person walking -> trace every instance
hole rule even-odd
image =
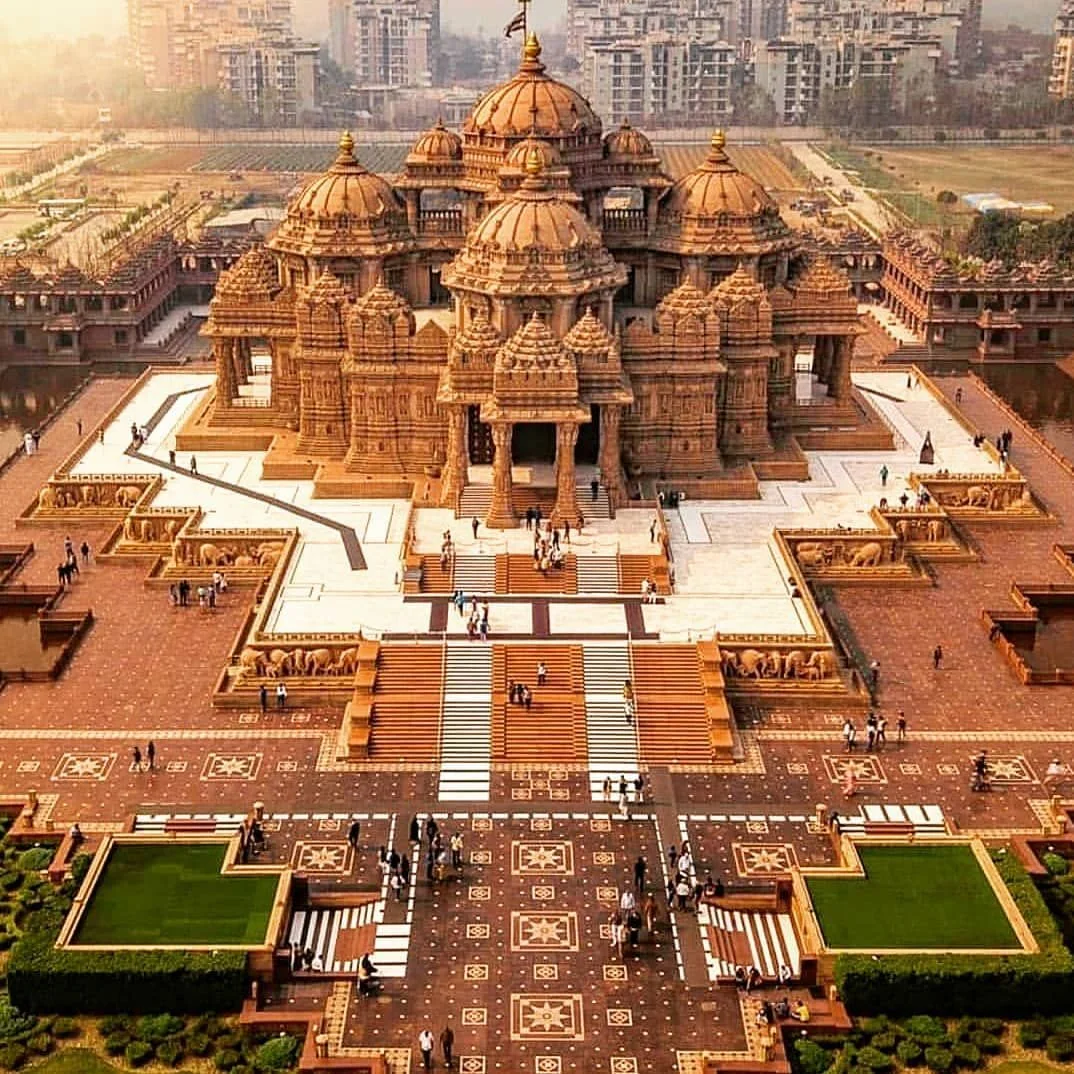
[[[538,686],[544,686],[547,678],[547,667],[543,660],[538,663],[536,671],[537,682]]]
[[[198,475],[197,462],[195,455],[191,455],[190,462],[190,472],[195,475]]]
[[[480,523],[478,518],[474,516],[471,522],[471,526],[474,540],[477,541],[478,532]]]
[[[635,796],[634,798],[635,804],[642,804],[644,799],[644,789],[645,783],[644,778],[640,772],[634,780],[634,786]]]
[[[656,543],[657,518],[654,518],[651,523],[649,532],[650,536],[650,543]]]
[[[897,741],[900,745],[905,743],[907,735],[907,722],[904,711],[900,710],[897,718],[896,725]]]
[[[435,1042],[433,1035],[429,1029],[425,1028],[419,1036],[418,1041],[424,1070],[428,1072],[432,1069],[432,1061]]]
[[[842,737],[844,738],[845,746],[847,752],[853,752],[856,736],[856,729],[852,720],[848,717],[845,721],[842,728]]]
[[[599,494],[599,489],[600,485],[598,476],[594,476],[590,482],[591,498],[593,502],[597,501]]]
[[[350,826],[348,833],[348,843],[353,850],[357,851],[359,844],[361,826],[359,821],[355,820]]]
[[[276,688],[276,694],[277,710],[282,710],[286,707],[287,692],[286,687],[283,683],[279,683]]]
[[[413,845],[420,845],[421,839],[421,826],[417,815],[413,815],[410,822],[409,829],[409,842]]]
[[[881,479],[882,487],[886,487],[887,480],[889,475],[888,467],[884,464],[881,468],[879,473]]]
[[[88,566],[90,559],[90,547],[87,541],[83,540],[80,547],[80,552],[83,566]]]
[[[877,659],[873,659],[869,666],[870,680],[873,691],[878,690],[880,670],[880,664]]]
[[[440,1036],[440,1042],[445,1064],[448,1069],[452,1068],[453,1060],[454,1034],[449,1025],[446,1025]]]
[[[462,852],[464,843],[462,833],[457,831],[451,836],[450,843],[452,866],[454,870],[459,871],[462,867]]]
[[[76,420],[76,432],[78,437],[81,438],[83,430],[83,424],[80,418]]]
[[[602,790],[603,800],[609,804],[612,800],[612,781],[610,776],[605,776],[602,786]]]
[[[644,856],[639,856],[634,866],[634,885],[636,892],[640,895],[644,888],[647,866]]]
[[[132,759],[131,770],[137,772],[141,772],[142,768],[142,756],[140,748],[137,746],[132,747]]]
[[[942,644],[937,644],[934,649],[932,657],[934,670],[940,670],[942,665],[943,657]]]
[[[877,718],[876,727],[875,745],[878,750],[882,748],[887,743],[886,734],[887,719],[883,715]]]
[[[156,754],[155,743],[151,740],[147,743],[146,755],[148,766],[148,771],[155,771],[155,762]]]
[[[268,692],[267,687],[263,682],[259,689],[259,697],[260,711],[263,716],[267,713],[268,701]]]
[[[169,463],[172,467],[176,467],[176,452],[174,448],[169,450]]]

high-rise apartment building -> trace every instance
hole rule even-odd
[[[317,46],[296,40],[292,31],[292,0],[128,0],[129,33],[133,57],[151,89],[217,88],[240,98],[254,115],[276,122],[293,123],[316,106]]]
[[[1051,95],[1057,98],[1064,99],[1074,97],[1074,0],[1064,0],[1057,14],[1054,26],[1055,39],[1048,88]]]
[[[407,87],[427,87],[437,84],[440,43],[440,0],[329,0],[330,50],[333,60],[346,70],[353,71],[358,86]]]

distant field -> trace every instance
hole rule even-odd
[[[1074,211],[1074,147],[1046,145],[1039,146],[920,147],[895,148],[886,145],[871,149],[870,163],[880,166],[890,177],[892,187],[897,190],[935,196],[940,190],[947,189],[959,194],[993,192],[1017,201],[1042,200],[1054,205],[1059,214]],[[871,186],[867,166],[862,179]]]
[[[766,189],[790,191],[804,189],[804,185],[792,173],[773,150],[761,145],[729,145],[727,149],[727,154],[736,167],[759,181]],[[704,160],[710,149],[706,141],[699,144],[655,144],[655,151],[662,161],[665,170],[672,178],[677,179],[694,169]]]
[[[249,145],[221,146],[202,151],[201,159],[190,167],[196,172],[234,172],[257,171],[311,173],[325,171],[337,154],[336,147],[327,145]],[[409,144],[357,145],[356,153],[363,164],[372,171],[389,174],[401,171],[405,157],[410,148]]]
[[[184,171],[191,168],[199,162],[205,153],[205,149],[195,146],[120,148],[106,156],[96,167],[100,171],[115,174],[150,173],[154,172],[173,173]]]

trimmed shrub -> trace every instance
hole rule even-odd
[[[67,1039],[79,1036],[81,1032],[79,1025],[72,1019],[65,1017],[58,1017],[55,1021],[52,1028],[52,1032],[55,1037],[59,1039]]]
[[[954,1043],[951,1050],[956,1066],[968,1069],[973,1069],[981,1065],[981,1052],[974,1044],[964,1041]]]
[[[27,1051],[22,1045],[15,1043],[8,1043],[0,1048],[0,1068],[8,1070],[15,1070],[22,1066],[27,1057]]]
[[[67,1014],[130,1012],[139,1014],[239,1009],[244,994],[246,957],[243,951],[200,952],[125,950],[91,951],[55,948],[57,927],[24,934],[13,947],[8,963],[8,987],[12,1002],[25,1011]]]
[[[6,871],[0,874],[0,885],[5,891],[10,892],[15,890],[20,887],[23,881],[23,874],[16,871]]]
[[[221,1049],[237,1050],[242,1046],[242,1034],[231,1029],[225,1029],[225,1031],[216,1035],[215,1041],[216,1046]]]
[[[971,1033],[968,1038],[969,1042],[978,1048],[980,1052],[989,1055],[997,1055],[1003,1051],[1003,1044],[1001,1038],[991,1033],[979,1029]]]
[[[286,1071],[296,1064],[300,1049],[300,1042],[296,1037],[284,1034],[268,1040],[257,1049],[253,1064],[256,1071]],[[827,1067],[817,1068],[812,1074],[821,1074]]]
[[[108,1015],[101,1019],[98,1028],[100,1033],[106,1037],[119,1032],[130,1032],[133,1024],[132,1019],[126,1015],[118,1014]]]
[[[1042,1048],[1048,1035],[1047,1026],[1039,1022],[1023,1022],[1018,1027],[1018,1041],[1021,1047],[1029,1049]]]
[[[883,1071],[891,1069],[893,1065],[892,1058],[873,1046],[866,1046],[859,1051],[857,1057],[857,1063],[871,1071]]]
[[[1058,1034],[1065,1034],[1069,1035],[1074,1034],[1074,1016],[1067,1014],[1063,1014],[1049,1019],[1048,1026],[1051,1033]]]
[[[889,1053],[894,1051],[898,1042],[898,1038],[894,1032],[888,1031],[879,1033],[872,1037],[871,1042],[872,1047],[881,1051]]]
[[[26,872],[39,872],[48,868],[55,854],[55,848],[43,846],[29,849],[21,853],[17,861],[18,867]]]
[[[182,1032],[185,1024],[183,1019],[171,1014],[148,1015],[139,1019],[135,1028],[135,1034],[137,1038],[152,1044],[157,1044]]]
[[[925,1049],[924,1056],[927,1066],[937,1074],[945,1074],[954,1066],[954,1058],[950,1049],[938,1046],[932,1046]]]
[[[124,1053],[124,1058],[128,1065],[136,1068],[145,1065],[152,1057],[154,1053],[153,1047],[144,1041],[136,1040],[128,1044]]]
[[[8,1041],[28,1034],[36,1028],[38,1021],[36,1017],[24,1013],[11,1004],[6,998],[0,997],[0,1040]]]
[[[1010,895],[1038,943],[1040,953],[1021,955],[948,955],[936,953],[875,956],[846,954],[837,957],[835,973],[837,987],[849,1011],[856,1014],[884,1013],[901,1016],[926,1011],[936,1015],[1030,1018],[1039,1013],[1059,1013],[1069,1007],[1069,997],[1074,991],[1074,956],[1063,943],[1058,927],[1031,878],[1013,854],[997,854],[993,859]],[[939,1043],[912,1030],[913,1018],[905,1024],[910,1036],[922,1043]]]
[[[1054,1062],[1061,1063],[1069,1062],[1074,1056],[1074,1041],[1069,1036],[1061,1034],[1054,1034],[1047,1037],[1045,1044],[1045,1049],[1048,1059]]]
[[[44,1032],[40,1033],[36,1033],[25,1042],[28,1049],[38,1055],[47,1055],[53,1048],[53,1040],[49,1033]]]
[[[802,1074],[824,1074],[832,1065],[836,1058],[830,1052],[809,1038],[797,1038],[794,1042],[794,1047],[798,1067]]]
[[[223,1071],[230,1071],[240,1063],[241,1057],[239,1053],[233,1049],[227,1048],[217,1052],[214,1058],[214,1063],[217,1069]]]
[[[920,1044],[912,1040],[904,1040],[899,1042],[896,1048],[896,1056],[901,1064],[911,1067],[919,1065],[923,1060],[923,1050]]]
[[[1051,852],[1045,852],[1041,857],[1041,861],[1051,876],[1061,876],[1067,874],[1070,868],[1069,861],[1061,855]]]
[[[905,1032],[914,1040],[924,1043],[939,1043],[948,1041],[947,1027],[944,1022],[937,1018],[927,1015],[917,1015],[907,1019],[903,1025]]]
[[[185,1042],[187,1051],[192,1055],[198,1057],[203,1057],[208,1055],[213,1049],[213,1043],[208,1036],[198,1033],[187,1035]]]
[[[68,873],[68,878],[72,881],[76,888],[81,885],[92,863],[93,855],[85,852],[76,855],[71,862]]]
[[[103,1046],[106,1053],[113,1056],[122,1054],[126,1048],[131,1042],[131,1038],[128,1033],[120,1031],[109,1035],[104,1039]]]
[[[890,1027],[889,1019],[884,1015],[877,1015],[879,1016],[868,1017],[861,1020],[859,1027],[866,1035],[871,1036],[884,1032]]]
[[[156,1047],[155,1052],[156,1058],[167,1065],[172,1067],[177,1066],[183,1057],[183,1049],[179,1042],[175,1040],[165,1040]]]
[[[976,1019],[976,1029],[985,1033],[1000,1036],[1004,1034],[1007,1028],[1007,1023],[1003,1018],[985,1017]]]

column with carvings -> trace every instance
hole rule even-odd
[[[768,382],[769,403],[768,407],[769,423],[772,428],[778,428],[786,423],[796,398],[795,385],[795,357],[797,350],[797,340],[791,336],[774,340],[779,354],[771,360]]]
[[[829,381],[829,395],[840,402],[849,402],[852,394],[851,363],[855,337],[847,335],[832,338],[833,359]]]
[[[607,491],[610,506],[613,511],[625,502],[621,457],[620,434],[620,406],[608,404],[600,407],[599,455],[598,463],[602,479]]]
[[[440,505],[444,507],[454,508],[457,499],[461,494],[465,486],[468,474],[467,411],[464,404],[448,408],[448,422],[446,456],[442,472]]]
[[[214,341],[213,345],[216,369],[216,393],[214,406],[216,410],[230,409],[233,405],[233,399],[237,392],[237,384],[232,353],[235,342],[232,338],[218,337]]]
[[[575,447],[578,436],[578,426],[575,422],[557,423],[556,430],[556,470],[557,498],[552,514],[553,522],[558,523],[569,521],[573,524],[577,522],[578,515],[577,486],[575,464]]]
[[[486,522],[487,527],[504,529],[514,527],[517,523],[513,505],[512,458],[512,442],[513,426],[510,422],[500,422],[492,423],[492,436],[494,449],[492,495]]]

